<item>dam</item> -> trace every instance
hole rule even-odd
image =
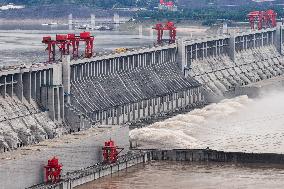
[[[42,151],[39,146],[37,150],[30,150],[29,146],[37,145],[63,137],[69,134],[73,136],[101,126],[108,126],[103,132],[110,133],[104,136],[93,137],[92,147],[77,145],[76,150],[82,150],[85,156],[92,156],[87,163],[79,162],[80,156],[74,156],[67,144],[58,147],[62,152],[53,152],[61,157],[74,157],[66,160],[66,173],[96,164],[101,159],[81,149],[99,149],[98,145],[103,143],[108,136],[120,140],[124,138],[121,142],[121,146],[128,147],[128,129],[125,125],[165,114],[170,114],[177,111],[197,108],[212,102],[217,102],[225,98],[241,95],[256,96],[260,87],[272,86],[279,87],[284,85],[283,76],[284,68],[283,45],[284,41],[283,26],[256,31],[216,36],[210,36],[198,39],[179,38],[176,43],[153,46],[120,53],[100,54],[91,58],[71,59],[70,55],[63,56],[62,61],[51,63],[41,63],[24,66],[14,66],[2,68],[0,72],[0,107],[3,113],[1,117],[0,149],[2,153],[1,180],[7,180],[7,175],[19,178],[26,174],[24,169],[11,173],[16,167],[25,165],[23,159],[32,159],[37,163],[29,169],[30,178],[21,179],[20,186],[26,188],[43,182],[43,173],[39,168],[46,160],[46,155],[52,155],[52,150]],[[35,151],[37,158],[32,157],[33,153],[27,153],[21,157],[14,153],[20,151]],[[19,188],[19,183],[9,183],[9,188]],[[78,167],[71,164],[72,160],[78,162]],[[16,162],[14,166],[12,162]]]

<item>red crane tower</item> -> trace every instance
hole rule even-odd
[[[175,43],[176,39],[176,28],[173,22],[169,21],[163,26],[161,23],[156,24],[156,26],[152,28],[156,30],[157,30],[157,43],[160,44],[163,42],[163,37],[164,31],[169,31],[169,39],[168,41],[171,45],[171,43]]]
[[[43,37],[42,43],[48,44],[47,45],[46,51],[47,49],[49,56],[49,62],[55,61],[55,46],[56,42],[53,40],[52,40],[50,36],[45,36],[47,37]]]
[[[151,28],[157,30],[157,43],[160,44],[162,43],[163,33],[163,25],[161,23],[157,23],[155,27]]]
[[[164,28],[164,30],[168,30],[169,31],[169,35],[170,39],[169,38],[169,43],[175,43],[176,39],[176,28],[173,22],[168,21],[165,25]]]
[[[125,148],[122,148],[115,146],[114,140],[113,142],[110,138],[110,140],[105,142],[105,146],[101,149],[103,149],[103,153],[104,163],[111,164],[116,162],[118,158],[118,154]],[[121,151],[118,151],[119,150]]]
[[[277,17],[277,13],[275,11],[271,10],[266,10],[268,11],[254,11],[249,13],[248,16],[251,28],[252,29],[254,30],[255,28],[255,24],[257,24],[257,29],[260,30],[266,28],[273,28],[277,26],[276,17]]]
[[[45,167],[44,165],[45,170],[46,182],[50,182],[54,183],[59,181],[61,176],[62,166],[59,162],[57,158],[53,157],[52,159],[48,160],[48,163]]]
[[[273,28],[277,26],[277,13],[275,11],[271,10],[267,10],[266,13],[266,25],[269,27]]]
[[[52,40],[50,36],[44,37],[43,38],[42,43],[47,44],[47,46],[46,51],[47,49],[49,56],[49,60],[47,61],[51,62],[55,61],[56,51],[56,45],[60,51],[61,59],[63,55],[70,54],[70,46],[72,46],[72,57],[75,58],[79,57],[79,45],[81,41],[85,43],[85,48],[84,57],[86,58],[90,58],[93,56],[94,38],[95,37],[91,36],[90,32],[82,32],[78,37],[74,34],[70,34],[64,35],[66,34],[60,34],[56,35],[56,39]]]
[[[84,41],[85,43],[85,57],[88,58],[92,57],[93,55],[93,47],[94,37],[90,35],[90,32],[82,32],[84,33],[80,33],[80,37],[81,41]]]

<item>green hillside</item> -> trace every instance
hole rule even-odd
[[[58,5],[67,4],[71,5],[73,4],[85,6],[94,7],[106,8],[110,8],[118,6],[130,7],[139,6],[148,6],[152,4],[157,4],[158,0],[140,0],[142,1],[136,0],[0,0],[1,5],[2,4],[12,3],[19,4],[23,4],[27,6],[49,5]]]

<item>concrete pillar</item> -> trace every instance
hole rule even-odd
[[[264,35],[265,34],[261,33],[261,47],[265,46],[264,45]]]
[[[137,54],[137,64],[139,68],[141,65],[141,54]]]
[[[64,89],[63,87],[59,87],[59,98],[60,104],[59,102],[60,109],[60,113],[59,111],[60,117],[60,119],[58,121],[61,123],[64,119],[65,112],[64,109]]]
[[[55,64],[53,65],[53,69],[52,84],[50,85],[62,85],[62,64]]]
[[[66,103],[70,103],[70,90],[71,86],[70,79],[70,55],[64,55],[62,59],[62,82],[65,95],[65,101]]]
[[[128,55],[126,58],[126,69],[129,70],[130,68],[130,57]]]
[[[54,97],[55,97],[54,93],[54,89],[53,87],[49,87],[48,89],[47,87],[48,99],[47,103],[48,111],[48,112],[50,119],[54,121],[55,119],[55,112]]]
[[[187,65],[186,55],[185,48],[185,44],[183,39],[182,38],[178,40],[178,49],[177,60],[179,67],[181,70],[185,75],[186,76],[188,75],[187,71],[185,74],[184,71],[188,69],[185,68],[187,67],[186,63]],[[188,63],[191,64],[191,62]],[[192,66],[190,65],[188,65],[188,66]]]
[[[201,48],[202,52],[201,50],[202,54],[202,59],[206,58],[205,57],[204,54],[205,56],[205,43],[202,43],[202,50]]]
[[[100,69],[101,69],[100,64],[101,66],[101,61],[97,61],[96,65],[97,63],[96,68],[96,72],[97,76],[99,76],[101,72]]]
[[[235,48],[235,36],[231,36],[229,39],[229,46],[228,47],[229,51],[229,55],[233,62],[234,60],[235,62],[235,57],[236,53]]]
[[[158,97],[157,99],[157,103],[158,107],[157,106],[157,111],[159,114],[162,110],[160,109],[162,109],[161,102],[161,97]]]
[[[23,94],[27,101],[30,102],[31,102],[31,73],[29,72],[25,73],[23,75]]]
[[[15,78],[17,82],[15,86],[15,93],[16,95],[19,99],[21,102],[23,99],[23,82],[22,73],[19,73],[15,75]]]
[[[31,96],[35,101],[36,99],[36,76],[37,72],[31,72]]]
[[[283,27],[282,25],[278,25],[276,31],[275,43],[278,51],[282,56],[284,54],[283,41]]]
[[[59,88],[57,87],[52,88],[54,89],[50,89],[54,91],[54,112],[55,120],[59,121],[60,119],[60,105],[59,92]]]
[[[135,67],[135,60],[136,62],[135,57],[138,55],[132,55],[131,60],[130,69],[136,68]]]
[[[155,62],[155,52],[154,50],[151,54],[151,64],[149,65],[153,65]]]
[[[6,90],[7,94],[11,97],[13,97],[14,89],[13,91],[14,83],[14,79],[13,75],[8,75],[6,78]]]
[[[256,34],[253,34],[253,40],[252,38],[253,42],[253,48],[256,48]]]
[[[91,76],[95,76],[95,62],[92,62],[92,67]]]
[[[274,32],[271,32],[271,43],[273,46],[275,38],[274,36]]]
[[[117,70],[117,59],[116,58],[112,60],[114,61],[112,62],[114,67],[114,72],[118,71]]]
[[[6,76],[2,76],[0,79],[0,84],[1,84],[0,88],[0,92],[4,99],[6,96],[6,89],[7,91],[6,86]]]
[[[42,71],[38,71],[36,74],[36,91],[35,89],[36,93],[36,101],[40,103],[40,88],[42,84],[41,81],[43,80],[41,79],[43,72]]]

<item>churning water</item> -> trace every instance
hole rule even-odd
[[[250,99],[246,96],[241,96],[231,99],[227,99],[215,104],[209,105],[201,109],[197,109],[185,114],[181,114],[161,122],[157,122],[145,128],[135,129],[130,132],[130,139],[137,141],[141,148],[163,148],[167,149],[176,148],[204,148],[208,147],[217,150],[232,151],[255,152],[267,152],[284,153],[284,105],[283,101],[284,97],[284,92],[274,92],[263,96],[257,99]]]

